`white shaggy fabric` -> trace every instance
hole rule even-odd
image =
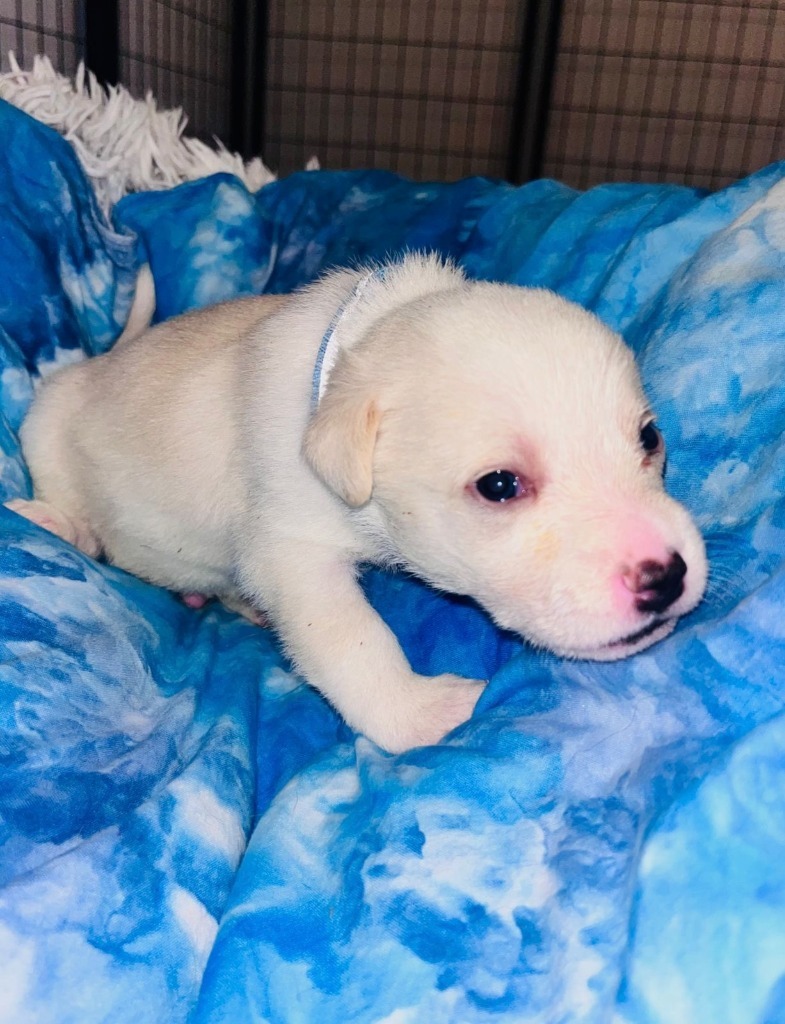
[[[219,140],[213,148],[198,140],[183,135],[188,120],[182,109],[160,110],[149,91],[144,100],[137,100],[122,86],[101,87],[93,74],[80,63],[74,82],[56,72],[47,56],[35,56],[32,71],[22,71],[13,54],[9,53],[10,71],[0,74],[0,96],[56,130],[72,144],[95,189],[101,207],[107,213],[117,201],[129,192],[166,188],[221,171],[236,174],[252,192],[276,179],[259,157],[245,163],[240,155],[229,152]]]

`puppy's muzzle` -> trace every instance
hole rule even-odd
[[[622,575],[623,582],[629,591],[636,595],[635,605],[638,611],[645,612],[662,613],[680,598],[684,591],[684,581],[688,567],[679,552],[674,552],[666,564],[652,560],[643,561]]]

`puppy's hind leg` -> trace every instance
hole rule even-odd
[[[72,518],[52,504],[41,500],[32,500],[16,499],[5,503],[6,507],[51,533],[58,536],[93,558],[98,558],[103,550],[98,538],[86,523]]]
[[[224,606],[240,615],[255,625],[264,628],[269,627],[269,621],[265,612],[260,610],[247,601],[239,595],[219,595],[219,599]]]

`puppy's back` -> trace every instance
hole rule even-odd
[[[287,301],[282,295],[247,298],[186,314],[159,325],[102,356],[60,370],[44,383],[22,428],[21,439],[37,496],[55,505],[74,518],[88,523],[114,561],[136,571],[119,550],[137,545],[149,551],[159,539],[171,545],[173,531],[182,535],[191,547],[220,546],[227,520],[235,513],[240,489],[236,472],[238,355],[248,331]]]

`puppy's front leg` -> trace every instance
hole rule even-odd
[[[291,657],[305,677],[328,699],[350,725],[389,751],[398,752],[417,746],[432,744],[470,717],[485,683],[444,674],[430,679],[413,673],[393,634],[367,602],[355,578],[354,567],[336,559],[334,553],[299,549],[294,558],[279,561],[273,573],[277,586],[272,602],[266,602]],[[268,576],[264,590],[270,593]]]

